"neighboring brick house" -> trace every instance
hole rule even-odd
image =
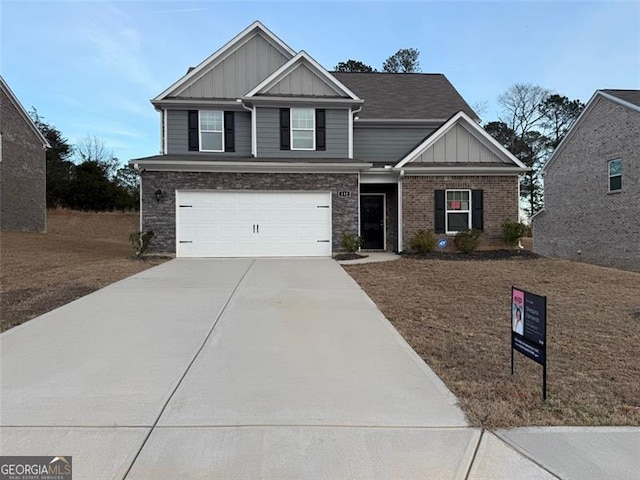
[[[362,235],[366,250],[404,251],[418,229],[431,229],[440,237],[453,236],[457,231],[472,227],[484,230],[487,244],[500,242],[500,224],[507,219],[518,219],[518,180],[526,168],[478,125],[478,117],[442,74],[329,73],[304,51],[296,52],[257,21],[151,101],[161,116],[161,155],[130,160],[141,173],[141,228],[154,230],[152,248],[185,256],[327,256],[340,249],[342,234]]]
[[[2,230],[18,230],[38,232],[46,232],[46,149],[49,145],[2,77],[0,77],[0,226]]]
[[[599,90],[593,96],[576,122],[543,169],[545,192],[545,207],[533,218],[534,236],[534,250],[543,255],[577,259],[612,267],[640,270],[640,90]]]

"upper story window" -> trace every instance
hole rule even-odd
[[[622,159],[613,159],[608,162],[608,170],[609,192],[616,192],[622,190]]]
[[[221,111],[209,110],[201,110],[199,115],[200,119],[200,150],[210,152],[224,152],[224,127],[223,112]]]
[[[291,108],[291,150],[315,150],[315,109],[311,108]]]
[[[446,234],[452,234],[471,228],[471,213],[470,190],[446,190]]]

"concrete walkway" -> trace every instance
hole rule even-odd
[[[333,260],[325,259],[177,259],[117,283],[0,335],[0,455],[73,455],[74,479],[346,478],[378,479],[554,478],[556,464],[536,461],[530,453],[540,441],[529,443],[511,432],[495,435],[468,427],[454,397],[398,334],[359,287]]]

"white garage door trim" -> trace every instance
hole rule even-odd
[[[176,256],[181,257],[257,257],[280,256],[332,256],[332,196],[330,191],[268,190],[182,190],[176,190]]]

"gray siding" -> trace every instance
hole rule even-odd
[[[356,127],[354,130],[354,158],[361,160],[372,161],[388,161],[393,164],[398,161],[418,145],[418,143],[434,130],[433,128],[412,128],[408,127],[396,128],[387,127],[383,128],[365,127]]]
[[[494,163],[506,162],[494,153],[467,130],[464,126],[457,124],[452,127],[448,132],[427,150],[413,161],[423,163],[444,162],[483,163],[491,162]]]
[[[178,95],[179,98],[223,98],[236,99],[247,93],[281,66],[289,59],[258,33],[256,35]]]
[[[326,151],[301,151],[297,150],[287,151],[280,150],[280,112],[278,108],[257,108],[257,157],[286,158],[348,158],[348,109],[326,109]]]
[[[327,84],[326,80],[321,78],[313,72],[305,65],[301,64],[265,93],[269,95],[284,95],[307,96],[338,97],[344,96],[337,93],[336,89]]]
[[[545,177],[545,211],[534,218],[534,251],[539,254],[585,261],[603,265],[640,271],[640,224],[638,215],[640,204],[640,113],[624,107],[601,97],[574,132],[554,162],[549,165]],[[608,193],[608,161],[620,157],[623,165],[622,192]]]
[[[167,110],[167,154],[180,154],[189,153],[188,146],[188,110]],[[222,152],[215,155],[236,156],[251,156],[251,113],[244,111],[235,111],[235,152]]]

